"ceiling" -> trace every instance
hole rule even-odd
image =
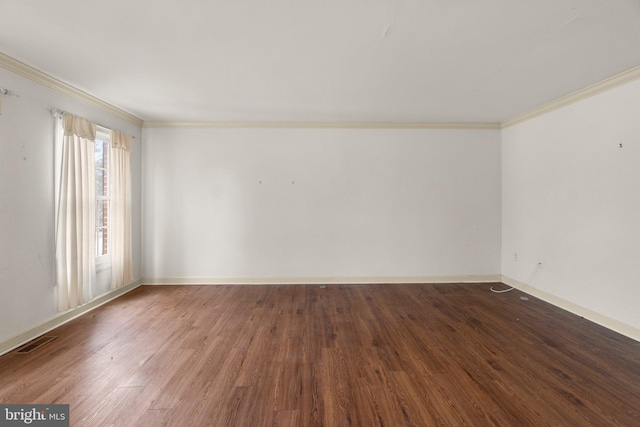
[[[8,55],[148,121],[420,122],[500,122],[640,64],[640,0],[266,0],[154,0],[111,0],[107,3],[76,0],[0,0],[0,51]]]

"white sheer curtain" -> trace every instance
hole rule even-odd
[[[111,131],[111,145],[110,154],[111,164],[110,169],[111,201],[110,246],[112,273],[112,288],[116,288],[127,284],[133,280],[132,261],[132,236],[131,213],[131,175],[130,158],[132,146],[132,140],[130,136],[116,131]]]
[[[61,170],[56,230],[56,280],[58,299],[58,310],[63,311],[75,308],[93,298],[93,284],[95,280],[96,237],[95,230],[95,145],[96,125],[84,119],[63,112],[62,117],[62,128]]]

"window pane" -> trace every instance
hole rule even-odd
[[[101,228],[100,227],[97,231],[96,243],[97,247],[96,250],[96,254],[97,256],[101,256],[106,254],[106,248],[105,229]]]
[[[101,169],[96,169],[96,196],[104,196],[105,194],[105,170]]]
[[[95,142],[95,158],[96,168],[104,168],[104,145],[103,141],[96,139]]]
[[[105,141],[103,141],[103,149],[102,147],[103,158],[104,168],[108,169],[109,165],[109,142]]]
[[[97,222],[96,227],[104,227],[108,226],[107,216],[108,214],[108,200],[98,200],[96,206],[96,216]]]
[[[95,160],[96,164],[96,196],[108,196],[108,185],[107,187],[108,179],[108,143],[102,141],[96,140]]]
[[[109,131],[98,129],[97,136],[95,143],[95,156],[96,176],[95,174],[96,186],[96,256],[101,256],[108,253],[108,229],[109,188],[108,184],[109,152]]]

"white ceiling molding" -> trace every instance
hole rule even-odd
[[[99,109],[128,121],[141,127],[144,121],[138,117],[119,108],[89,94],[28,65],[0,52],[0,66],[6,69],[40,84],[58,91],[70,97],[80,101],[86,104]]]
[[[340,123],[340,127],[364,127],[360,123],[395,122],[375,127],[416,127],[412,122],[430,123],[419,128],[449,128],[458,123],[504,123],[549,102],[640,64],[640,9],[638,0],[456,1],[429,0],[413,1],[312,1],[306,2],[247,0],[239,2],[190,0],[151,9],[146,2],[114,0],[99,10],[94,3],[69,0],[35,2],[8,0],[11,7],[2,8],[3,23],[0,27],[0,51],[150,122],[219,122],[230,123],[277,122],[298,126],[328,122]],[[117,22],[117,32],[91,31],[79,38],[76,30],[59,24],[98,14],[104,22]],[[118,69],[110,71],[100,60],[76,62],[79,54],[100,57],[106,52]]]
[[[501,123],[501,128],[506,128],[542,115],[601,93],[612,89],[638,79],[640,79],[640,66],[637,66],[587,87],[574,92],[543,105],[523,114],[508,119]]]
[[[356,122],[200,122],[144,121],[138,117],[49,75],[0,52],[0,66],[6,69],[43,85],[49,87],[86,104],[97,108],[145,128],[201,128],[240,129],[244,128],[301,129],[438,129],[461,130],[497,130],[509,127],[545,114],[630,82],[640,79],[640,65],[557,99],[527,112],[500,122]]]
[[[443,122],[439,123],[419,122],[149,122],[145,121],[142,127],[149,128],[218,128],[222,129],[241,128],[310,129],[437,129],[460,130],[500,130],[500,123],[488,122]]]

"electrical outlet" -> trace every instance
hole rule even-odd
[[[514,261],[518,261],[518,253],[516,252],[515,251],[513,257]]]
[[[543,269],[544,267],[544,261],[540,260],[539,260],[537,265],[539,269]]]

